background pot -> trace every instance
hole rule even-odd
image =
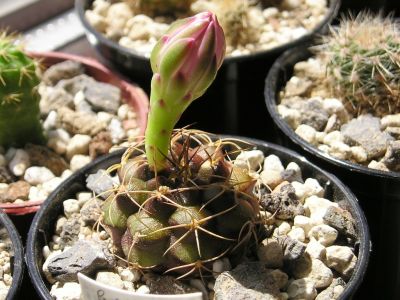
[[[33,52],[29,54],[29,55],[40,60],[42,65],[46,68],[54,64],[67,60],[71,60],[79,62],[84,66],[87,75],[91,76],[98,81],[109,83],[121,89],[122,98],[137,112],[137,119],[140,130],[139,136],[144,136],[144,134],[147,122],[148,102],[148,97],[142,89],[135,85],[121,79],[104,66],[92,59],[77,56],[64,53],[52,52],[37,53]],[[20,204],[10,203],[1,203],[0,206],[6,213],[16,215],[24,215],[36,212],[43,201],[29,201]],[[28,229],[29,224],[26,224],[27,219],[19,223],[24,224]],[[19,228],[18,224],[15,225]]]
[[[274,122],[266,117],[266,110],[263,100],[263,92],[264,80],[269,68],[277,57],[283,52],[288,49],[312,39],[315,35],[323,32],[327,29],[327,25],[335,18],[340,6],[340,0],[328,0],[329,6],[328,13],[312,32],[293,41],[272,49],[235,57],[226,57],[223,65],[220,69],[216,79],[201,100],[194,102],[180,120],[177,127],[182,127],[196,122],[196,128],[211,132],[235,134],[271,139],[270,131],[263,129],[268,127]],[[85,10],[89,8],[94,0],[75,0],[75,7],[78,15],[85,29],[87,38],[106,63],[136,82],[149,92],[152,73],[150,67],[149,59],[107,38],[91,26],[85,18]]]
[[[279,100],[279,93],[293,74],[293,66],[298,62],[308,59],[311,55],[307,47],[303,46],[288,51],[281,56],[272,67],[265,82],[265,99],[267,108],[275,123],[281,132],[277,134],[280,144],[297,149],[320,166],[338,176],[357,196],[369,222],[374,247],[371,256],[370,268],[363,289],[364,299],[400,299],[400,188],[400,173],[379,171],[332,157],[301,139],[294,131],[280,116],[277,111],[277,104]]]
[[[21,289],[23,279],[24,271],[24,249],[22,244],[21,239],[17,231],[12,222],[4,212],[0,208],[0,227],[5,228],[11,240],[12,245],[13,255],[11,259],[12,275],[12,284],[8,292],[6,300],[16,299]]]
[[[27,245],[27,263],[30,276],[37,292],[41,299],[51,299],[49,292],[49,286],[43,276],[42,271],[43,260],[42,249],[46,242],[51,239],[52,234],[58,215],[62,213],[64,200],[75,196],[76,192],[83,190],[85,187],[85,180],[88,175],[97,171],[98,169],[105,168],[120,161],[123,150],[112,153],[106,157],[102,157],[83,168],[71,176],[52,193],[36,215],[34,219],[29,233]],[[312,177],[317,179],[325,189],[327,197],[345,206],[351,213],[356,221],[356,227],[359,239],[358,250],[358,259],[355,270],[340,299],[347,299],[354,294],[362,281],[367,267],[369,257],[370,245],[368,226],[364,215],[354,195],[334,176],[322,170],[309,162],[303,157],[294,152],[275,145],[252,139],[245,139],[243,140],[255,145],[266,154],[275,154],[286,164],[291,161],[296,162],[301,168],[305,178]]]

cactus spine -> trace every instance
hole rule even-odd
[[[368,13],[362,13],[356,17],[343,20],[339,28],[331,30],[330,36],[326,38],[318,54],[327,60],[327,71],[331,87],[338,97],[345,101],[354,114],[358,114],[366,112],[379,116],[400,112],[400,34],[398,26],[392,17],[373,16]]]
[[[12,39],[4,33],[0,35],[0,145],[7,147],[10,146],[20,146],[30,142],[39,144],[45,141],[42,128],[40,121],[40,114],[39,105],[40,97],[37,90],[37,87],[40,81],[36,73],[36,62],[27,56],[18,46],[14,45]]]

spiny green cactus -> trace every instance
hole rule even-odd
[[[12,38],[3,33],[0,36],[0,145],[7,147],[10,146],[20,146],[30,142],[39,144],[45,141],[40,120],[39,102],[40,98],[37,88],[40,81],[36,73],[36,62],[27,56],[18,46],[14,45]]]
[[[152,268],[159,271],[172,272],[185,276],[191,274],[201,275],[210,270],[210,263],[223,256],[240,257],[257,234],[256,230],[259,216],[258,200],[252,192],[256,180],[250,175],[248,170],[234,165],[226,156],[225,146],[234,146],[232,141],[214,141],[206,134],[198,131],[182,129],[171,136],[173,127],[181,114],[192,101],[204,93],[213,80],[224,56],[225,44],[223,32],[214,15],[206,12],[173,24],[167,34],[155,47],[151,56],[151,63],[155,74],[152,81],[151,102],[148,125],[144,142],[127,150],[118,166],[112,168],[117,169],[120,183],[104,203],[102,216],[100,222],[112,237],[117,254],[124,256],[129,263],[139,268]],[[232,151],[240,151],[236,147]]]
[[[333,28],[329,37],[325,38],[324,43],[319,49],[319,55],[327,59],[327,70],[330,85],[337,96],[349,104],[348,107],[356,114],[368,112],[378,116],[400,112],[400,32],[394,19],[390,17],[385,18],[380,15],[374,16],[368,13],[361,13],[355,18],[343,19],[338,29]]]
[[[256,181],[247,170],[237,166],[227,159],[223,149],[232,142],[223,140],[213,141],[204,133],[188,130],[181,130],[176,132],[171,142],[171,147],[168,157],[168,166],[158,173],[152,171],[144,153],[140,154],[143,144],[129,149],[125,154],[118,168],[118,174],[121,184],[113,192],[104,203],[101,224],[110,232],[117,250],[122,253],[128,262],[139,268],[152,268],[156,270],[175,273],[185,276],[193,273],[200,274],[210,271],[211,262],[223,256],[240,257],[257,235],[256,224],[260,222],[257,197],[253,193],[253,188]]]
[[[176,15],[176,13],[187,13],[190,9],[190,7],[194,0],[134,0],[131,1],[135,11],[137,11],[153,17],[161,15]]]

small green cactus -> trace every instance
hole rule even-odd
[[[192,273],[197,275],[208,272],[213,261],[224,256],[229,256],[234,259],[240,258],[255,241],[254,237],[258,235],[256,224],[260,223],[258,199],[252,192],[256,181],[247,170],[237,166],[227,159],[223,150],[227,145],[231,145],[232,141],[223,140],[213,141],[204,133],[183,129],[176,132],[171,141],[171,147],[168,157],[168,166],[158,173],[152,171],[144,153],[140,154],[143,144],[128,149],[118,168],[118,175],[121,183],[104,203],[101,223],[111,235],[116,249],[122,254],[130,264],[143,269],[149,268],[165,272],[172,272],[183,277]]]
[[[215,77],[217,70],[221,66],[225,51],[225,41],[222,29],[213,13],[206,12],[187,19],[177,21],[155,47],[151,56],[151,62],[154,74],[152,82],[151,105],[145,141],[128,149],[125,153],[120,164],[112,169],[117,169],[120,184],[103,204],[100,223],[111,235],[118,255],[122,255],[131,264],[139,268],[150,268],[160,271],[177,273],[181,277],[192,274],[201,275],[209,271],[213,260],[229,255],[236,260],[247,250],[257,234],[256,225],[259,221],[259,204],[252,190],[256,181],[247,169],[240,168],[227,158],[230,146],[236,154],[239,150],[233,146],[233,141],[213,140],[205,133],[192,130],[181,129],[172,133],[173,128],[182,113],[192,101],[204,93]]]
[[[178,13],[186,13],[190,11],[190,7],[194,0],[133,0],[133,6],[134,10],[138,11],[145,14],[153,17],[161,15],[175,15]]]
[[[400,32],[394,19],[390,17],[385,18],[380,15],[374,16],[368,13],[361,13],[356,17],[343,20],[337,29],[333,28],[329,37],[325,38],[323,46],[318,48],[320,56],[327,60],[327,72],[330,86],[337,96],[348,104],[348,108],[356,115],[367,112],[379,116],[400,112]]]
[[[40,121],[40,114],[39,105],[40,97],[37,90],[37,87],[40,81],[36,73],[37,63],[26,55],[18,46],[14,45],[12,38],[3,33],[0,36],[0,145],[7,147],[10,146],[21,146],[29,142],[39,144],[44,143],[45,139]]]

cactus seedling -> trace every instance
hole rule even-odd
[[[192,101],[204,93],[213,80],[223,60],[225,45],[223,32],[215,16],[207,12],[176,22],[153,50],[151,62],[154,73],[152,82],[151,107],[145,141],[128,149],[123,156],[120,165],[111,168],[117,170],[120,183],[104,203],[101,223],[112,236],[116,250],[119,255],[123,255],[128,262],[139,268],[150,268],[160,271],[178,273],[181,277],[191,274],[201,275],[210,270],[210,262],[227,255],[238,259],[257,235],[257,228],[259,205],[253,191],[255,180],[247,170],[237,166],[227,159],[229,152],[224,149],[229,145],[233,151],[238,151],[232,141],[222,140],[213,141],[207,134],[193,130],[181,129],[173,133],[172,129],[181,114]]]
[[[338,29],[332,29],[330,36],[326,38],[320,50],[320,55],[327,57],[327,70],[331,86],[336,95],[347,103],[349,108],[356,114],[367,112],[380,116],[400,112],[400,32],[395,21],[392,17],[373,16],[368,13],[362,13],[356,17],[343,20]]]
[[[39,144],[45,141],[40,121],[40,114],[39,105],[40,97],[37,90],[39,79],[36,73],[36,62],[27,56],[18,46],[14,45],[11,38],[2,33],[0,36],[0,145],[7,147],[10,146],[20,146],[30,142]]]

